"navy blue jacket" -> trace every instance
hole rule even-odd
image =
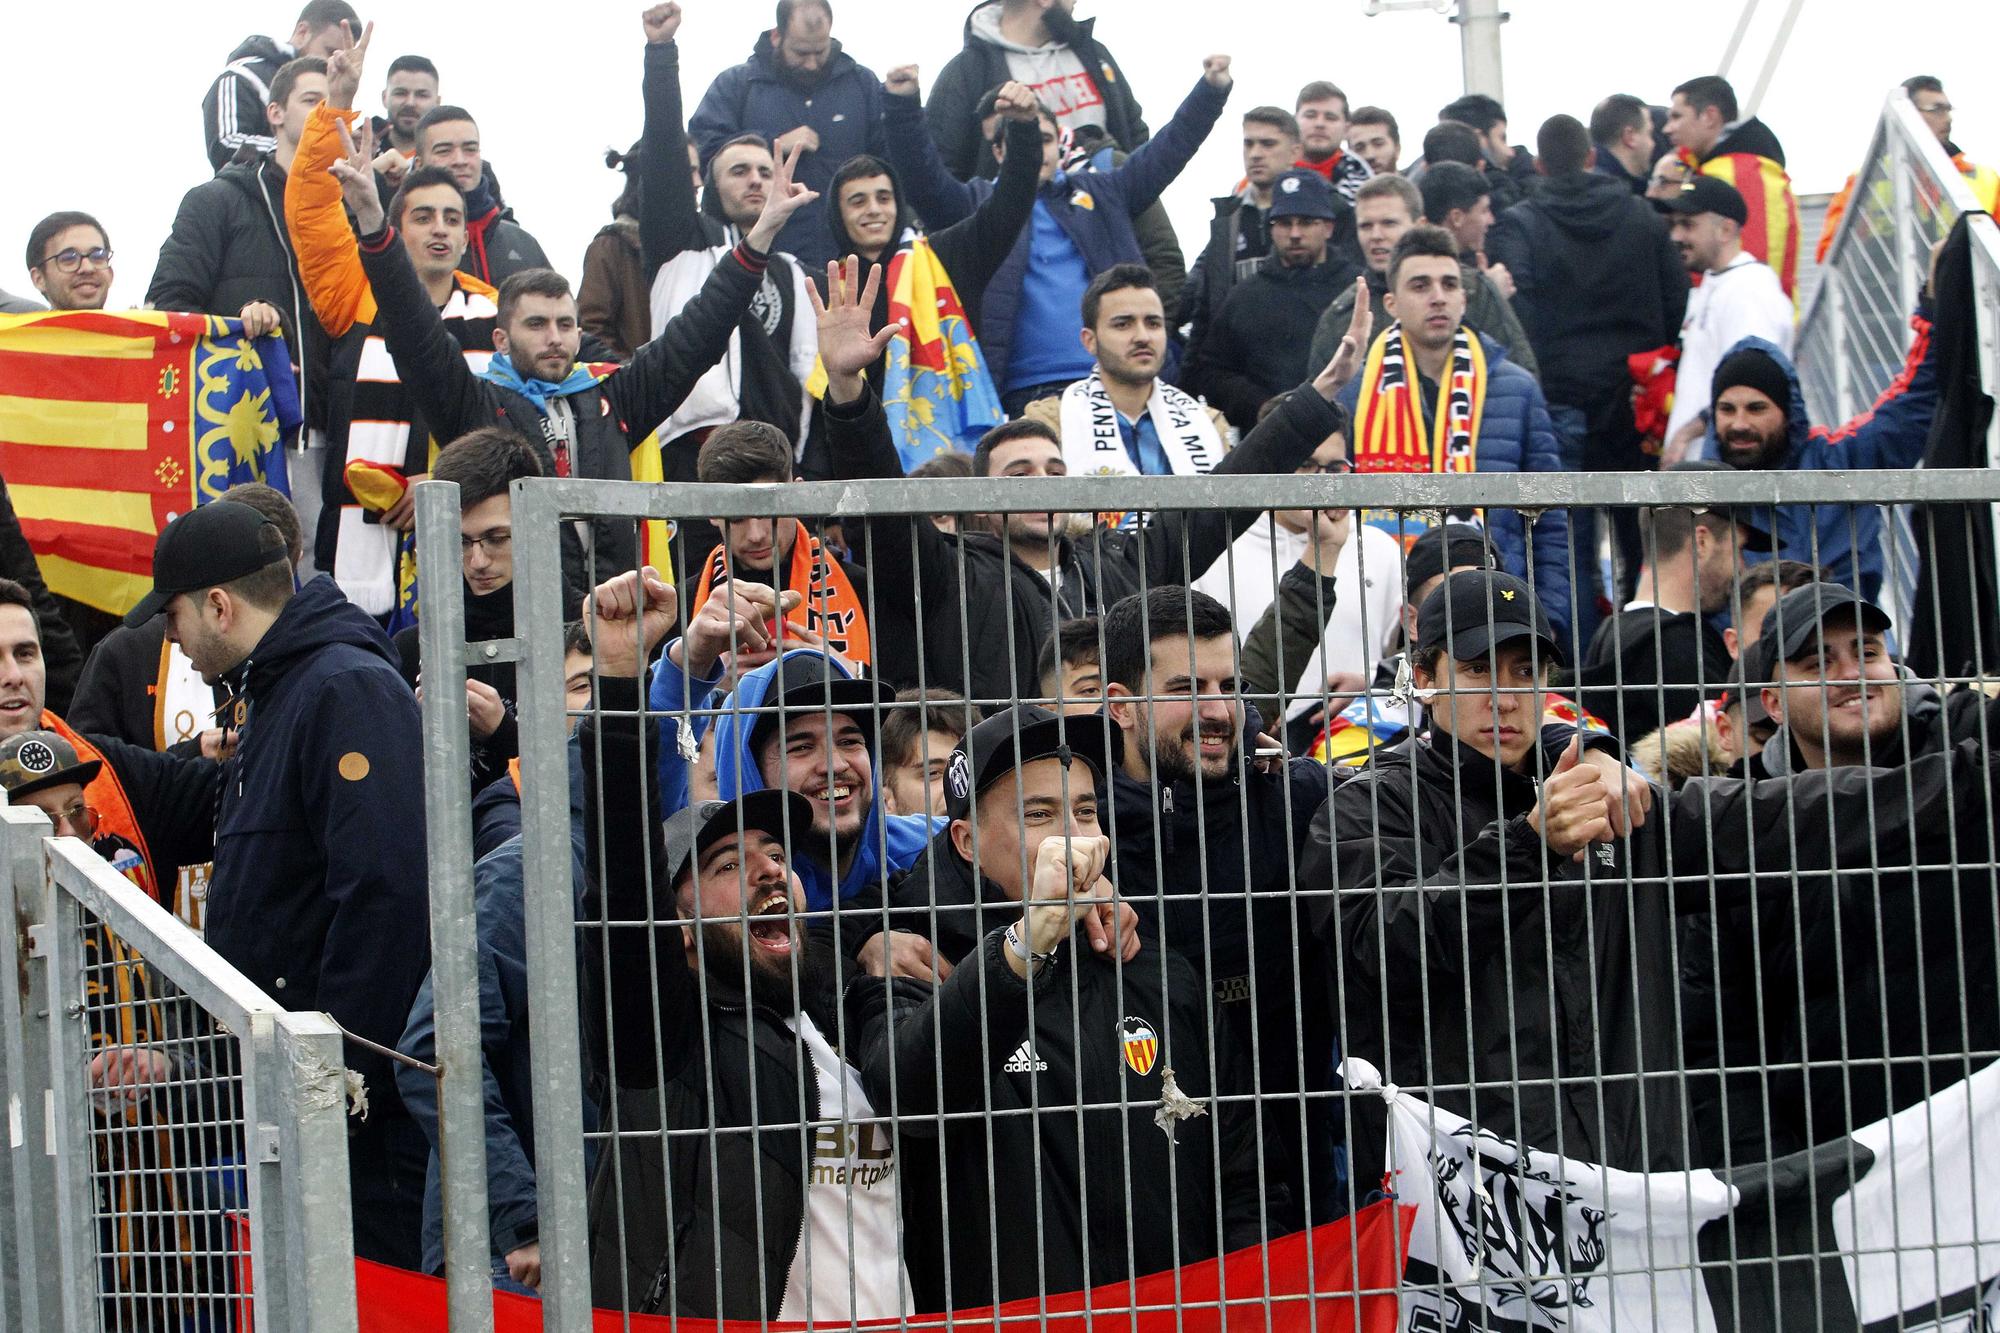
[[[230,681],[248,702],[238,750],[223,774],[206,929],[207,942],[255,984],[291,1010],[325,1010],[348,1031],[388,1047],[398,1040],[429,959],[422,737],[418,705],[400,673],[391,643],[375,620],[347,601],[330,577],[320,576],[298,591]],[[388,1060],[350,1042],[346,1062],[365,1079],[371,1102],[371,1125],[400,1111]]]
[[[1155,202],[1192,159],[1225,107],[1231,90],[1215,88],[1203,78],[1160,132],[1114,170],[1059,173],[1041,187],[1036,207],[1050,213],[1077,248],[1093,276],[1119,263],[1145,263],[1133,220]],[[915,98],[884,98],[888,151],[915,208],[930,229],[940,230],[968,216],[993,193],[995,183],[981,179],[961,183],[947,170],[931,138]],[[977,333],[995,384],[1005,384],[1033,231],[1032,224],[1023,230],[987,287]]]
[[[1480,472],[1562,472],[1565,468],[1543,394],[1534,376],[1508,359],[1504,347],[1480,334],[1487,365],[1487,392],[1476,448],[1476,469]],[[1530,582],[1560,639],[1571,622],[1568,516],[1564,509],[1548,509],[1534,522],[1532,572],[1530,568],[1528,534],[1520,511],[1496,508],[1485,511],[1485,522],[1504,569]],[[1362,379],[1358,374],[1340,393],[1337,401],[1352,415],[1356,412]]]
[[[810,89],[800,86],[797,75],[781,66],[767,32],[761,33],[749,59],[718,74],[688,124],[705,166],[726,140],[751,131],[773,141],[801,125],[815,130],[821,146],[800,158],[795,178],[823,197],[793,214],[776,242],[776,249],[794,256],[812,273],[835,256],[824,210],[832,204],[826,196],[835,173],[852,157],[865,153],[880,157],[886,154],[882,125],[883,90],[876,74],[847,55],[835,41],[820,78]]]
[[[1790,450],[1769,466],[1776,470],[1863,470],[1915,468],[1922,460],[1940,395],[1930,321],[1922,308],[1911,319],[1915,335],[1901,371],[1867,411],[1838,428],[1811,425],[1796,368],[1787,354],[1765,340],[1747,336],[1731,347],[1724,360],[1742,350],[1761,350],[1783,370],[1790,384],[1787,420]],[[1878,596],[1884,576],[1885,557],[1880,506],[1784,505],[1775,510],[1774,556],[1821,565],[1828,579],[1857,589],[1871,600]],[[1703,457],[1722,458],[1712,424],[1703,442]]]

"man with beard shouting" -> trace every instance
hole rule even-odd
[[[697,801],[662,823],[651,774],[659,730],[639,719],[640,665],[675,620],[675,593],[649,568],[601,585],[593,598],[602,712],[584,722],[588,859],[597,885],[585,919],[605,924],[584,947],[609,1016],[609,1120],[619,1160],[599,1175],[592,1201],[594,1303],[705,1318],[837,1321],[895,1318],[914,1309],[899,1243],[895,1143],[840,1049],[844,1032],[829,994],[805,978],[821,950],[805,931],[806,896],[787,847],[808,838],[815,814],[807,798],[782,788],[749,791],[732,801]]]

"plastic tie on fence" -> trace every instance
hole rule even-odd
[[[299,1050],[294,1053],[294,1067],[302,1075],[300,1099],[302,1111],[325,1111],[344,1104],[348,1113],[365,1121],[369,1113],[369,1097],[364,1078],[354,1070],[333,1065],[308,1050]]]
[[[1179,1122],[1208,1114],[1205,1101],[1188,1097],[1178,1086],[1171,1065],[1162,1068],[1162,1095],[1154,1120],[1172,1144],[1175,1140]]]

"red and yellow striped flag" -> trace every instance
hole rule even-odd
[[[1701,173],[1721,180],[1737,189],[1746,202],[1748,217],[1741,231],[1743,247],[1777,273],[1784,291],[1796,301],[1800,227],[1799,213],[1790,178],[1785,168],[1772,159],[1749,153],[1732,153],[1713,158],[1700,166]]]
[[[0,471],[47,584],[54,592],[114,614],[124,614],[149,591],[155,536],[170,519],[242,482],[262,481],[287,490],[282,440],[299,422],[297,395],[281,339],[245,339],[238,320],[180,313],[71,311],[0,317]]]

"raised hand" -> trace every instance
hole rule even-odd
[[[884,80],[884,88],[890,95],[915,97],[920,95],[919,67],[915,63],[894,68],[889,71]]]
[[[894,322],[871,334],[868,328],[882,279],[882,266],[870,265],[866,286],[860,283],[860,259],[850,254],[844,264],[829,262],[826,275],[827,297],[823,302],[814,284],[808,283],[808,293],[817,319],[820,356],[829,378],[828,396],[836,403],[852,402],[861,395],[863,372],[883,355],[902,323]]]
[[[740,659],[769,651],[779,635],[775,625],[803,602],[803,594],[795,589],[779,594],[767,586],[739,579],[728,579],[712,586],[708,597],[692,618],[682,641],[674,650],[679,665],[692,677],[706,679],[724,653],[736,653]]]
[[[1102,874],[1111,848],[1108,836],[1052,836],[1043,841],[1037,850],[1031,881],[1023,906],[1021,933],[1033,954],[1049,954],[1071,934],[1078,919],[1114,902],[1113,890]],[[1003,950],[1011,967],[1023,976],[1027,967],[1010,948]]]
[[[1219,54],[1206,57],[1203,63],[1205,81],[1214,87],[1225,90],[1233,86],[1233,78],[1230,72],[1231,56]]]
[[[387,220],[373,176],[374,141],[372,127],[366,118],[361,118],[358,137],[343,120],[338,126],[344,156],[330,164],[329,171],[341,184],[345,202],[354,216],[358,234],[370,237],[381,231]]]
[[[1357,278],[1354,290],[1354,310],[1349,327],[1333,357],[1315,379],[1314,388],[1329,401],[1333,401],[1359,370],[1364,360],[1372,338],[1373,320],[1372,305],[1365,278]]]
[[[774,170],[763,208],[747,239],[752,248],[762,253],[771,253],[780,232],[795,212],[818,198],[818,194],[793,179],[798,160],[807,149],[795,143],[788,149],[779,147],[774,164]]]
[[[1038,118],[1037,101],[1035,93],[1025,85],[1016,81],[1008,81],[996,92],[995,109],[1008,119],[1014,121],[1033,122]]]
[[[641,570],[629,571],[599,585],[587,599],[595,670],[600,676],[637,678],[652,650],[671,628],[679,613],[675,592],[650,565]]]
[[[682,19],[681,5],[674,0],[665,0],[646,9],[642,15],[642,23],[648,44],[661,44],[674,40]]]
[[[1610,841],[1615,835],[1610,809],[1610,797],[1599,766],[1581,761],[1581,734],[1575,736],[1542,786],[1538,802],[1527,818],[1530,825],[1543,839],[1552,852],[1580,861],[1590,843]]]
[[[362,78],[366,54],[372,38],[373,24],[371,20],[364,28],[361,37],[349,46],[335,51],[327,58],[328,104],[338,109],[351,109]],[[342,20],[343,31],[347,30],[347,23]]]

